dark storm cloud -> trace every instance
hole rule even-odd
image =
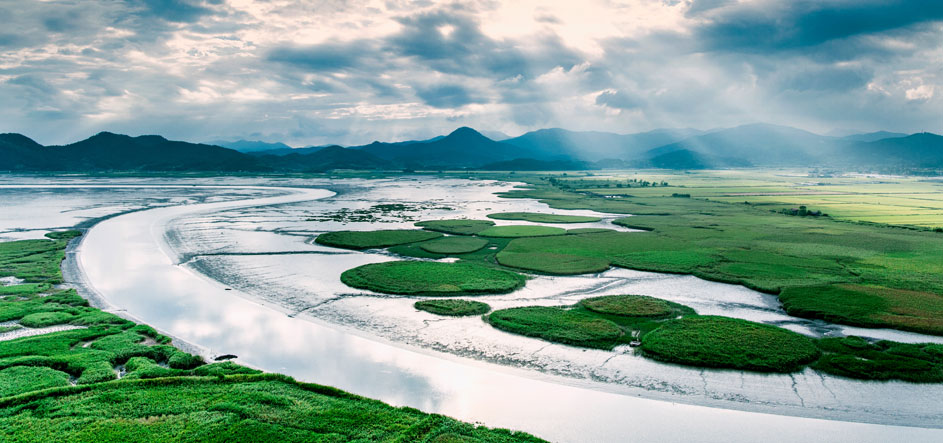
[[[289,46],[278,47],[269,52],[266,58],[270,61],[284,63],[308,70],[314,71],[335,72],[351,68],[359,68],[367,66],[370,62],[375,61],[382,55],[377,52],[374,43],[368,40],[356,40],[348,42],[339,42],[335,41],[303,47]]]
[[[447,85],[428,86],[420,86],[416,87],[416,94],[420,98],[428,105],[439,108],[453,108],[462,106],[473,103],[480,103],[484,101],[480,98],[476,97],[470,90],[460,85],[454,84],[445,84]]]
[[[706,23],[696,29],[695,36],[706,48],[715,50],[752,51],[788,50],[805,48],[834,40],[881,32],[943,19],[943,2],[922,0],[854,0],[822,1],[799,0],[795,1],[745,3],[726,7],[716,7],[689,10],[689,16],[707,19]],[[698,8],[699,2],[693,5]]]
[[[506,78],[518,75],[530,76],[537,75],[557,66],[568,68],[581,62],[582,56],[568,48],[555,36],[547,36],[528,43],[528,51],[521,50],[514,42],[495,40],[482,33],[477,22],[470,17],[450,12],[440,11],[397,19],[404,26],[401,32],[389,38],[387,42],[391,50],[400,55],[412,58],[439,72],[461,74],[484,75],[500,78]]]
[[[204,16],[212,13],[212,10],[204,6],[202,2],[183,0],[132,0],[129,4],[136,6],[140,8],[136,13],[142,16],[157,18],[172,22],[195,22]]]

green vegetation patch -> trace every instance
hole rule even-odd
[[[439,315],[452,316],[463,316],[480,315],[485,314],[491,310],[490,306],[485,303],[476,301],[457,299],[434,299],[432,300],[425,300],[416,302],[413,306],[417,309]]]
[[[414,224],[428,230],[459,235],[473,235],[478,233],[495,225],[493,221],[486,220],[449,219],[451,220],[444,220],[422,221]]]
[[[898,290],[882,287],[855,285],[832,285],[830,286],[802,286],[786,288],[779,296],[787,313],[800,317],[817,318],[833,322],[868,327],[884,327],[892,325],[899,329],[938,335],[943,335],[943,296],[917,291]]]
[[[793,372],[816,360],[821,354],[812,339],[782,328],[743,320],[716,316],[694,316],[669,321],[645,336],[641,346],[644,355],[662,361],[698,367],[723,368],[770,372]]]
[[[509,332],[542,339],[557,343],[601,349],[610,349],[623,339],[623,332],[616,323],[587,313],[558,307],[547,307],[533,306],[504,309],[492,312],[486,319],[493,327]]]
[[[582,234],[597,233],[614,232],[614,229],[600,228],[574,228],[567,230],[567,234]]]
[[[613,295],[588,298],[580,301],[580,306],[597,313],[629,317],[664,318],[674,317],[683,314],[693,314],[693,310],[682,305],[653,297],[637,295]]]
[[[25,240],[0,243],[0,277],[11,276],[22,279],[29,283],[42,283],[55,284],[63,282],[59,270],[59,264],[64,257],[64,249],[68,239],[60,239],[58,240]]]
[[[34,328],[38,328],[61,324],[67,323],[76,318],[76,315],[62,311],[57,311],[55,312],[40,312],[27,315],[20,320],[20,324],[26,327]]]
[[[524,277],[515,273],[471,263],[451,263],[416,261],[393,261],[365,265],[346,271],[341,275],[342,282],[352,287],[390,294],[411,295],[440,295],[487,294],[506,293],[522,287],[525,283]]]
[[[496,260],[502,265],[515,268],[557,275],[571,275],[603,272],[611,267],[609,261],[602,258],[543,252],[517,253],[503,251],[496,254]]]
[[[320,234],[316,239],[316,243],[334,247],[358,250],[380,248],[430,240],[441,237],[441,233],[418,230],[378,230],[374,231],[337,231]]]
[[[490,214],[486,217],[499,220],[520,220],[541,223],[588,223],[601,221],[601,217],[584,216],[566,215],[526,212],[504,212]]]
[[[412,408],[398,408],[324,386],[300,383],[276,373],[214,377],[174,377],[155,379],[124,379],[109,384],[68,386],[38,394],[5,399],[0,417],[0,433],[21,442],[71,441],[77,442],[174,441],[197,442],[280,442],[291,441],[322,442],[389,441],[428,442],[445,435],[445,441],[466,441],[500,443],[543,441],[527,434],[467,424],[439,415],[427,414]]]
[[[544,226],[514,225],[509,226],[496,226],[483,230],[477,234],[486,237],[512,238],[523,237],[532,237],[557,236],[566,234],[566,230],[561,228]]]
[[[15,366],[0,370],[0,397],[4,397],[24,392],[69,385],[69,375],[64,372],[45,367],[19,366]]]
[[[861,337],[845,337],[820,339],[815,343],[825,354],[812,365],[814,369],[834,375],[865,380],[903,380],[911,382],[936,383],[943,382],[943,344],[910,344],[882,341],[871,343]]]
[[[634,216],[616,220],[615,224],[645,230],[649,232],[617,232],[513,239],[503,253],[552,253],[603,258],[615,266],[647,271],[690,274],[708,280],[741,285],[771,294],[778,294],[791,315],[870,327],[884,327],[943,335],[943,236],[924,230],[840,222],[824,217],[790,217],[753,203],[755,193],[767,190],[742,185],[736,200],[726,203],[695,198],[672,198],[670,188],[633,188],[627,192],[608,190],[602,195],[556,186],[565,179],[530,178],[532,189],[517,189],[502,195],[511,198],[535,198],[555,209],[578,209]],[[700,184],[710,186],[703,192],[721,192],[728,180],[722,176],[713,176]],[[819,202],[810,200],[807,204],[819,206]],[[703,195],[685,191],[696,198]]]
[[[300,383],[283,375],[267,374],[229,362],[205,364],[201,358],[167,345],[171,340],[148,326],[139,325],[93,308],[73,290],[55,290],[49,284],[62,280],[58,265],[69,236],[64,234],[58,239],[0,243],[0,275],[16,274],[31,282],[3,295],[0,304],[0,321],[17,320],[37,326],[67,322],[88,326],[84,328],[0,341],[0,434],[19,442],[228,441],[276,442],[287,441],[437,441],[524,442],[543,441],[527,434],[485,428],[408,408],[397,408],[324,386]],[[117,381],[117,365],[124,365],[127,374]]]
[[[474,237],[466,237],[450,236],[429,241],[420,244],[419,247],[424,250],[431,253],[447,255],[472,253],[479,250],[487,246],[489,242],[485,239]]]

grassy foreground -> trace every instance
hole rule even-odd
[[[73,232],[51,235],[51,240],[30,240],[0,243],[0,276],[14,276],[26,282],[0,288],[0,316],[3,321],[15,321],[24,327],[68,326],[74,329],[0,341],[0,441],[20,442],[72,441],[77,442],[173,441],[188,442],[346,442],[350,441],[489,442],[530,442],[543,441],[524,433],[481,427],[409,408],[398,408],[328,387],[298,382],[284,375],[268,374],[228,362],[207,364],[202,359],[169,346],[170,339],[153,330],[91,307],[73,291],[53,288],[62,279],[59,267],[67,241],[79,233]]]

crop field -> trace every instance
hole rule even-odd
[[[943,228],[943,180],[915,177],[877,176],[860,175],[834,176],[791,170],[727,170],[723,171],[702,171],[679,173],[667,173],[663,171],[644,171],[628,174],[613,173],[599,176],[573,178],[580,183],[595,179],[603,182],[615,179],[642,177],[651,181],[666,181],[670,185],[666,187],[627,188],[585,188],[577,190],[607,196],[667,197],[673,194],[688,194],[693,198],[700,198],[729,203],[745,203],[775,211],[802,206],[821,211],[838,220],[931,228]]]
[[[0,342],[0,436],[15,436],[16,442],[235,441],[271,442],[294,441],[408,441],[431,442],[462,441],[503,442],[542,442],[529,434],[486,428],[407,408],[398,408],[321,385],[301,383],[281,374],[267,374],[229,362],[206,364],[201,357],[183,352],[169,344],[171,340],[152,329],[90,307],[74,290],[53,289],[49,283],[63,280],[58,267],[67,241],[79,233],[71,232],[52,236],[50,240],[30,240],[0,243],[0,277],[16,275],[27,282],[4,287],[0,299],[0,321],[16,321],[26,328],[66,324],[75,328]]]

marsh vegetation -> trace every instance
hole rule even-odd
[[[54,289],[51,284],[63,281],[58,267],[67,242],[78,232],[49,234],[50,240],[29,240],[0,243],[0,276],[18,276],[24,283],[1,287],[0,321],[16,321],[27,328],[70,324],[74,329],[0,341],[0,433],[23,442],[69,441],[253,441],[262,442],[301,441],[435,441],[532,442],[543,441],[527,434],[466,424],[440,415],[427,414],[411,408],[398,408],[321,385],[300,383],[287,376],[265,373],[229,362],[206,364],[202,359],[171,346],[170,339],[145,326],[93,308],[73,290]]]

